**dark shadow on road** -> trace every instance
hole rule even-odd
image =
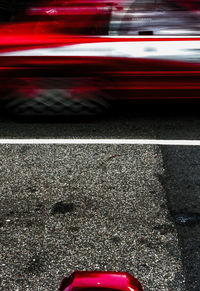
[[[185,274],[186,284],[186,290],[192,290],[196,291],[200,290],[200,228],[200,174],[199,176],[200,168],[200,147],[188,147],[184,146],[180,147],[174,146],[162,146],[161,148],[165,170],[165,175],[162,179],[162,183],[166,191],[168,201],[168,205],[172,220],[173,220],[177,230],[182,258],[182,263]]]
[[[149,139],[200,139],[200,100],[194,100],[187,101],[181,100],[173,100],[169,101],[163,100],[148,100],[150,101],[142,100],[144,101],[120,102],[114,102],[111,104],[112,110],[101,116],[96,117],[92,116],[82,117],[75,117],[71,118],[64,116],[56,116],[52,117],[46,116],[40,116],[18,117],[6,114],[2,112],[0,119],[0,137],[15,138],[103,138],[118,138]]]

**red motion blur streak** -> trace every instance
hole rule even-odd
[[[19,79],[28,78],[92,78],[99,79],[98,83],[99,89],[109,91],[110,98],[119,99],[156,98],[200,98],[200,60],[195,62],[172,60],[165,58],[161,59],[122,57],[120,55],[112,57],[101,56],[57,56],[52,54],[48,56],[35,55],[17,56],[18,51],[27,51],[38,48],[47,48],[69,46],[79,44],[98,44],[99,51],[101,54],[100,45],[108,43],[119,44],[128,41],[133,44],[146,43],[147,47],[149,43],[159,42],[159,44],[165,43],[167,53],[167,46],[173,46],[175,42],[181,42],[187,45],[192,41],[196,41],[200,43],[200,38],[158,38],[154,37],[148,38],[140,37],[136,38],[110,37],[76,37],[60,35],[38,35],[37,38],[29,35],[21,35],[13,37],[8,37],[3,34],[0,38],[1,42],[0,53],[5,53],[14,52],[12,56],[0,56],[0,77],[4,80],[0,83],[3,88],[7,82],[9,87],[23,86]],[[10,82],[10,78],[15,78],[16,81]]]
[[[121,37],[85,36],[75,35],[53,34],[48,33],[44,34],[33,34],[31,33],[34,23],[24,23],[20,24],[10,24],[0,27],[0,53],[7,52],[11,51],[12,52],[25,49],[44,48],[57,47],[66,45],[70,45],[92,43],[99,43],[114,42],[112,43],[121,42],[143,42],[145,41],[148,45],[148,42],[166,42],[164,41],[171,42],[171,46],[176,41],[183,41],[187,42],[194,41],[200,41],[200,37],[179,37],[175,38],[167,37]],[[51,26],[51,21],[45,22],[43,23],[47,26]]]
[[[52,24],[48,27],[48,31],[53,33],[58,32],[69,34],[96,35],[108,34],[109,24],[111,17],[111,13],[113,8],[117,9],[121,8],[120,1],[114,0],[101,0],[103,1],[95,0],[72,0],[64,1],[61,0],[57,1],[44,1],[38,4],[34,7],[29,8],[26,13],[28,15],[33,18],[40,16],[40,23],[38,23],[37,28],[40,31],[47,31],[47,27],[43,25],[43,21],[46,20],[51,19]]]
[[[41,20],[36,23],[30,20],[32,15],[28,15],[28,23],[17,23],[0,26],[0,89],[11,88],[18,91],[27,86],[26,79],[30,78],[34,81],[28,86],[34,86],[35,80],[49,78],[60,78],[63,89],[66,84],[66,78],[83,78],[82,86],[87,83],[84,78],[95,79],[97,90],[106,90],[111,99],[161,98],[200,98],[200,59],[196,58],[196,60],[184,59],[186,55],[198,54],[200,45],[188,49],[188,42],[200,42],[200,37],[182,38],[158,37],[116,37],[78,36],[79,31],[85,26],[86,30],[96,23],[96,16],[89,19],[86,13],[88,8],[88,14],[94,11],[101,16],[97,8],[105,8],[108,3],[115,5],[120,1],[106,0],[73,0],[69,1],[44,1],[28,12],[41,16]],[[186,44],[181,52],[183,59],[179,60],[179,54],[176,54],[177,58],[170,59],[170,48],[176,49],[176,44],[179,48],[179,42]],[[159,46],[166,46],[165,53],[160,59],[146,57],[146,53],[159,50]],[[72,8],[79,12],[78,19],[72,14],[72,24],[66,15]],[[78,53],[70,56],[66,52],[70,47]],[[75,26],[76,36],[69,35],[70,28]],[[56,13],[65,15],[63,20],[60,14],[54,23]],[[142,42],[144,43],[137,50],[133,48]],[[89,51],[87,55],[81,55],[84,50]],[[38,53],[31,55],[35,49],[39,49]],[[43,19],[43,14],[47,12],[47,19]],[[126,45],[129,50],[125,58]],[[139,53],[136,57],[131,51]],[[60,49],[61,55],[55,55]],[[47,81],[42,85],[47,87]],[[51,86],[55,85],[52,79]],[[129,2],[121,0],[120,3]],[[89,44],[91,49],[87,48]],[[130,42],[132,46],[130,50]],[[113,50],[114,54],[110,54]]]
[[[8,89],[12,87],[16,89],[23,87],[23,79],[28,78],[59,78],[63,79],[63,83],[62,88],[65,88],[65,78],[95,78],[98,82],[98,89],[102,90],[106,90],[109,96],[114,99],[163,98],[200,98],[200,62],[189,62],[170,60],[160,60],[140,58],[124,58],[120,57],[76,56],[17,56],[17,51],[33,49],[37,47],[44,48],[74,44],[112,42],[124,42],[127,40],[122,38],[70,37],[62,37],[42,38],[38,38],[38,42],[30,38],[14,38],[12,46],[12,39],[5,39],[1,48],[1,52],[11,51],[16,52],[16,56],[0,56],[0,76],[1,78],[0,87],[4,89],[7,83]],[[133,38],[132,42],[149,41],[157,41],[158,39],[140,38]],[[173,46],[174,39],[166,39],[159,39],[160,43],[167,40]],[[187,39],[181,38],[182,41],[189,42],[194,39]]]
[[[174,0],[176,1],[172,0],[175,2],[176,2],[183,7],[187,8],[186,9],[195,11],[200,10],[200,1],[198,0]]]
[[[168,38],[140,37],[136,38],[110,37],[77,37],[58,35],[38,35],[37,38],[29,35],[17,35],[14,37],[5,36],[3,33],[0,37],[0,53],[7,53],[12,52],[15,54],[11,56],[0,55],[0,75],[1,79],[0,86],[3,90],[7,84],[8,88],[12,87],[16,89],[24,87],[23,82],[26,78],[59,78],[63,79],[63,83],[62,88],[65,88],[65,78],[93,78],[98,81],[98,89],[107,91],[109,96],[114,99],[163,98],[200,98],[200,60],[194,62],[165,59],[156,59],[136,57],[137,58],[114,56],[115,57],[107,56],[54,56],[53,53],[48,56],[35,55],[17,56],[18,52],[23,51],[27,52],[37,48],[47,48],[67,46],[81,44],[102,44],[111,43],[115,44],[130,42],[134,44],[146,43],[147,44],[157,42],[161,44],[166,42],[171,47],[180,42],[187,44],[193,41],[200,42],[200,38]]]
[[[84,271],[80,272],[75,272],[69,277],[64,278],[58,290],[59,291],[85,291],[89,290],[96,291],[143,291],[142,287],[138,280],[129,274],[124,272],[106,272],[94,271],[96,272],[88,271]]]

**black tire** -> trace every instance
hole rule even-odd
[[[4,98],[3,103],[3,108],[7,113],[12,114],[16,116],[95,116],[100,115],[106,112],[109,106],[107,101],[102,98],[100,92],[97,95],[97,92],[91,94],[91,96],[85,96],[73,98],[70,93],[70,92],[64,89],[39,89],[34,91],[32,96],[29,94],[18,95],[16,96],[14,92],[8,96],[8,95]]]

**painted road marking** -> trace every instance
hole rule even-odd
[[[127,145],[162,145],[183,146],[200,146],[200,140],[173,140],[151,139],[78,139],[74,138],[76,139],[0,139],[0,145],[7,144],[13,145],[16,144],[51,144],[55,145],[58,144],[64,145],[71,144],[76,145],[84,144],[88,145],[93,144],[106,144]]]

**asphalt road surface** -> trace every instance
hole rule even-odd
[[[0,266],[0,290],[56,290],[61,278],[76,269],[116,270],[132,272],[141,282],[146,290],[200,290],[200,197],[199,192],[200,148],[195,146],[115,145],[0,145],[0,178],[1,182],[0,219],[0,247],[1,251]],[[198,107],[184,109],[170,105],[168,113],[164,113],[164,105],[159,108],[153,106],[144,111],[140,106],[133,110],[127,109],[101,119],[80,121],[52,121],[19,120],[2,117],[0,124],[0,137],[30,138],[67,137],[89,138],[151,138],[174,139],[199,139],[199,126]]]

